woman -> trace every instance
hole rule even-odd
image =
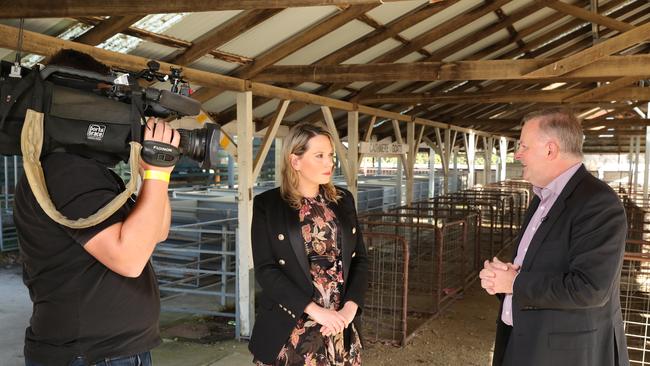
[[[361,365],[361,344],[357,319],[362,310],[367,283],[367,258],[362,236],[358,226],[354,201],[349,191],[334,186],[331,181],[333,166],[333,145],[330,133],[319,126],[302,123],[292,127],[284,142],[281,186],[263,193],[255,197],[252,224],[252,247],[256,278],[262,289],[256,321],[249,346],[258,365]]]

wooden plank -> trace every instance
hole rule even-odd
[[[436,14],[454,4],[460,0],[449,0],[449,1],[429,3],[417,8],[385,25],[385,26],[376,30],[345,46],[333,53],[319,60],[315,64],[325,65],[326,64],[338,64],[390,38],[397,36],[401,32],[422,21]]]
[[[536,2],[554,9],[559,12],[594,23],[599,24],[614,30],[624,32],[634,29],[633,25],[605,16],[599,14],[595,12],[588,11],[588,10],[559,1],[555,0],[536,0]]]
[[[314,65],[291,65],[273,66],[252,78],[256,81],[267,82],[283,82],[300,83],[304,82],[327,83],[349,83],[357,81],[367,81],[384,80],[389,81],[416,80],[425,81],[452,80],[464,81],[469,80],[543,80],[549,78],[554,81],[559,76],[534,73],[530,72],[550,63],[554,64],[562,61],[562,59],[520,59],[518,60],[488,60],[445,62],[390,63],[372,64]],[[610,79],[628,76],[646,77],[648,72],[647,66],[650,62],[650,54],[639,54],[641,55],[608,56],[574,71],[569,72],[563,76],[572,80],[583,81]]]
[[[392,122],[394,133],[396,140],[399,144],[404,144],[399,124],[397,120],[393,119]],[[405,174],[408,180],[409,174],[409,170],[406,168],[408,167],[406,155],[401,153],[400,158],[403,166],[405,170]]]
[[[382,28],[374,31],[322,58],[314,63],[323,65],[328,64],[338,64],[370,48],[412,26],[445,9],[460,0],[450,0],[444,2],[428,3],[414,9],[387,24]],[[232,120],[237,116],[234,108],[230,108],[219,115],[219,119],[226,123]],[[302,103],[292,103],[287,112],[288,117],[306,106]],[[259,105],[266,103],[269,99],[263,99],[255,96],[254,104]],[[331,94],[327,88],[322,88],[315,93],[322,95],[327,95]],[[270,118],[265,118],[262,128],[271,122]]]
[[[526,75],[528,77],[539,77],[560,76],[590,64],[607,56],[649,39],[650,39],[650,22],[633,29],[572,55],[534,71]]]
[[[411,116],[403,114],[348,102],[313,94],[292,90],[270,85],[199,70],[188,67],[183,67],[183,75],[186,80],[210,87],[221,88],[234,91],[252,91],[257,95],[269,98],[277,98],[336,108],[347,111],[358,111],[363,114],[436,127],[453,128],[462,131],[467,129],[421,118],[415,119]],[[129,70],[137,71],[146,68],[148,59],[133,55],[119,53],[28,31],[24,31],[23,38],[23,51],[46,56],[52,56],[61,49],[73,49],[85,53],[110,66],[114,66]],[[0,25],[0,47],[15,49],[18,43],[18,29],[10,26]],[[179,67],[181,66],[165,62],[160,62],[160,72],[169,73],[171,67]]]
[[[577,94],[566,99],[565,98],[565,102],[571,103],[576,102],[585,102],[595,100],[608,94],[614,91],[639,81],[641,79],[638,77],[623,77],[603,85],[597,88],[583,92]]]
[[[68,48],[85,53],[110,66],[115,66],[129,70],[138,71],[147,68],[148,59],[133,55],[119,53],[83,44],[24,30],[23,35],[23,52],[47,56],[51,56],[60,50]],[[222,87],[234,91],[246,91],[246,85],[245,80],[190,68],[183,68],[183,75],[185,79],[202,85]],[[10,26],[0,25],[0,47],[11,49],[17,49],[18,29]],[[169,73],[171,68],[180,66],[160,61],[160,72]]]
[[[265,0],[181,0],[169,1],[141,0],[137,1],[125,0],[67,0],[54,6],[50,0],[32,0],[28,1],[18,1],[10,3],[4,3],[0,10],[0,18],[50,18],[73,17],[95,15],[121,15],[196,12],[231,10],[238,10],[322,6],[340,6],[344,7],[358,5],[365,5],[369,4],[380,5],[387,2],[397,2],[406,0],[275,0],[271,1]]]
[[[170,62],[181,65],[186,65],[195,61],[209,52],[228,42],[248,29],[253,27],[263,22],[283,10],[281,9],[256,9],[243,12],[199,37],[191,43],[193,44]]]
[[[141,19],[144,15],[135,15],[115,16],[103,21],[76,39],[74,41],[90,45],[98,45],[105,41],[114,35],[123,31]]]
[[[392,62],[397,60],[428,45],[437,40],[457,30],[494,11],[504,5],[508,4],[512,0],[494,0],[471,9],[465,13],[455,16],[434,28],[412,39],[409,44],[387,53],[371,61],[373,63],[379,63]]]
[[[288,99],[280,102],[276,111],[274,122],[267,129],[266,133],[262,141],[260,150],[258,152],[253,166],[252,181],[256,182],[265,159],[275,138],[278,129],[281,123],[290,102]]]
[[[332,15],[272,48],[256,58],[254,63],[239,68],[233,71],[231,75],[241,78],[248,79],[252,78],[264,69],[307,45],[341,27],[354,19],[360,15],[376,7],[378,5],[361,5],[350,7],[338,13]],[[213,90],[206,88],[197,92],[195,98],[203,102],[211,99],[217,96],[225,90],[217,89]]]
[[[503,103],[564,103],[566,99],[579,93],[586,93],[589,89],[569,89],[565,90],[518,90],[502,92],[474,92],[433,94],[428,93],[412,94],[393,93],[379,94],[373,97],[363,98],[360,102],[371,104],[377,103],[382,104],[404,104],[408,105],[417,104],[455,103],[468,104]],[[596,102],[603,102],[627,100],[646,100],[650,99],[650,88],[622,88],[611,91],[606,95],[601,96],[596,95],[589,101]]]
[[[368,127],[364,135],[363,142],[369,142],[371,138],[373,129],[374,129],[374,125],[376,121],[377,117],[376,116],[372,116],[369,121]],[[364,154],[360,153],[358,159],[357,170],[361,169],[360,168],[360,166],[364,157]]]
[[[352,193],[355,203],[358,202],[358,166],[360,165],[359,152],[359,112],[355,111],[351,111],[347,113],[347,137],[348,143],[347,156],[348,170],[351,174],[346,178],[348,190]]]
[[[350,165],[348,163],[347,154],[347,150],[341,141],[338,131],[334,122],[330,108],[326,106],[321,106],[321,110],[323,114],[326,124],[332,136],[335,147],[337,158],[339,160],[345,176],[346,178],[351,177]]]
[[[252,222],[253,190],[252,170],[253,154],[253,140],[252,121],[253,117],[252,96],[250,92],[237,93],[236,101],[238,108],[237,134],[238,138],[238,166],[237,213],[239,228],[237,235],[237,244],[235,249],[238,263],[237,268],[237,308],[241,320],[238,337],[250,337],[255,317],[255,280],[251,277],[253,265],[250,227]]]

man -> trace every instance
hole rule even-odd
[[[33,313],[25,337],[25,357],[27,366],[136,365],[152,365],[149,350],[160,343],[158,323],[160,304],[157,280],[149,260],[156,244],[167,237],[171,217],[168,190],[169,174],[174,167],[159,167],[140,161],[140,166],[146,172],[136,203],[132,199],[106,220],[95,226],[83,229],[72,229],[59,224],[49,218],[38,204],[24,175],[16,188],[14,218],[18,233],[23,264],[23,277],[33,303]],[[87,218],[125,189],[122,180],[96,158],[65,152],[53,152],[41,159],[49,194],[57,209],[69,219]],[[145,140],[152,140],[178,146],[180,135],[165,123],[149,119],[144,134]]]
[[[526,214],[522,233],[518,236],[513,263],[503,263],[495,257],[492,262],[486,260],[480,275],[482,287],[490,294],[498,294],[502,300],[497,326],[493,365],[560,366],[608,366],[629,364],[623,327],[619,295],[619,283],[626,238],[626,216],[619,198],[607,185],[589,174],[581,163],[583,135],[579,121],[571,113],[561,110],[547,110],[526,116],[523,121],[519,147],[515,157],[523,164],[523,177],[533,184],[535,195]]]

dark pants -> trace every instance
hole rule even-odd
[[[497,323],[497,327],[494,350],[492,366],[506,366],[510,364],[507,351],[511,342],[512,327],[507,325],[499,320]]]
[[[104,360],[91,364],[90,365],[82,355],[74,359],[68,366],[152,366],[153,364],[150,352],[145,352],[131,356],[122,356],[104,359]],[[25,366],[45,366],[42,364],[26,359],[25,362]]]

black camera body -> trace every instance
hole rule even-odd
[[[132,74],[128,77],[108,75],[61,66],[48,66],[41,71],[33,69],[20,68],[20,77],[14,64],[2,61],[0,65],[0,155],[21,155],[20,138],[26,110],[31,109],[44,114],[44,126],[43,155],[56,151],[65,151],[95,159],[108,165],[127,160],[129,156],[129,141],[142,142],[143,118],[152,116],[164,118],[196,115],[200,113],[200,103],[188,96],[154,88],[141,88],[136,81],[138,75]],[[219,145],[219,130],[214,124],[206,124],[205,128],[194,130],[179,130],[181,137],[179,148],[181,154],[198,161],[203,168],[210,168],[214,166]],[[173,83],[177,90],[178,74]],[[157,70],[148,72],[160,75]]]

